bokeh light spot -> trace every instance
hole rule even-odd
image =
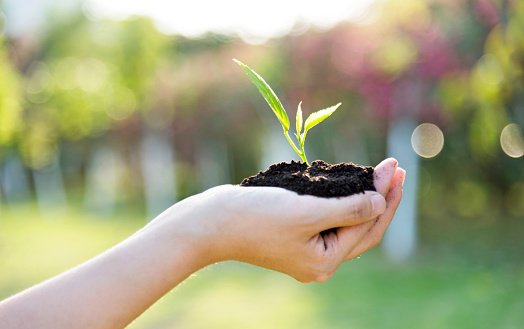
[[[419,156],[427,158],[431,158],[435,156],[442,150],[444,143],[444,136],[440,128],[433,124],[427,123],[423,123],[416,128],[413,132],[411,140],[412,146],[414,150]]]
[[[511,123],[504,128],[501,134],[500,139],[501,146],[504,152],[509,156],[515,158],[521,157],[524,153],[524,140],[519,126],[515,123]]]

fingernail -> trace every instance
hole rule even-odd
[[[399,167],[398,170],[400,170],[402,172],[401,181],[401,186],[405,185],[404,184],[405,179],[406,175],[406,171],[403,169]]]
[[[373,208],[372,213],[372,217],[375,217],[381,214],[385,211],[386,207],[386,202],[383,196],[382,195],[377,193],[377,194],[371,196],[371,200]]]

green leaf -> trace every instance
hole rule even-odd
[[[265,82],[263,78],[250,68],[246,65],[236,59],[232,59],[237,63],[244,69],[251,78],[253,83],[256,85],[259,91],[265,99],[279,120],[283,127],[286,132],[289,130],[290,125],[288,116],[280,101],[274,92],[269,85]]]
[[[341,104],[342,103],[338,103],[337,105],[318,111],[311,114],[307,119],[305,123],[305,129],[304,133],[305,133],[310,129],[331,115]]]
[[[300,102],[298,106],[296,117],[296,125],[297,139],[299,137],[302,130],[303,124],[303,118],[302,114],[301,105],[302,102]],[[300,138],[299,139],[300,141]]]

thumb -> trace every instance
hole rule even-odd
[[[398,161],[393,158],[389,158],[384,160],[375,167],[373,175],[373,179],[374,185],[377,191],[377,192],[381,193],[384,197],[387,195],[390,188],[393,177],[398,166]]]
[[[316,205],[316,211],[320,211],[320,216],[317,229],[321,231],[336,227],[351,226],[357,225],[368,221],[376,217],[384,212],[386,208],[386,199],[378,192],[367,191],[364,193],[341,198],[316,198],[322,201]]]

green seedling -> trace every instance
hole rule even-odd
[[[295,151],[307,165],[309,165],[304,150],[304,144],[307,133],[310,129],[321,122],[332,114],[341,104],[340,102],[336,105],[313,113],[306,119],[305,124],[303,121],[301,105],[302,102],[299,102],[296,117],[296,131],[295,135],[298,141],[298,148],[290,138],[288,133],[290,126],[288,115],[275,93],[262,77],[246,65],[236,59],[232,59],[237,63],[245,70],[269,105],[279,120],[284,130],[284,133],[288,141]]]

